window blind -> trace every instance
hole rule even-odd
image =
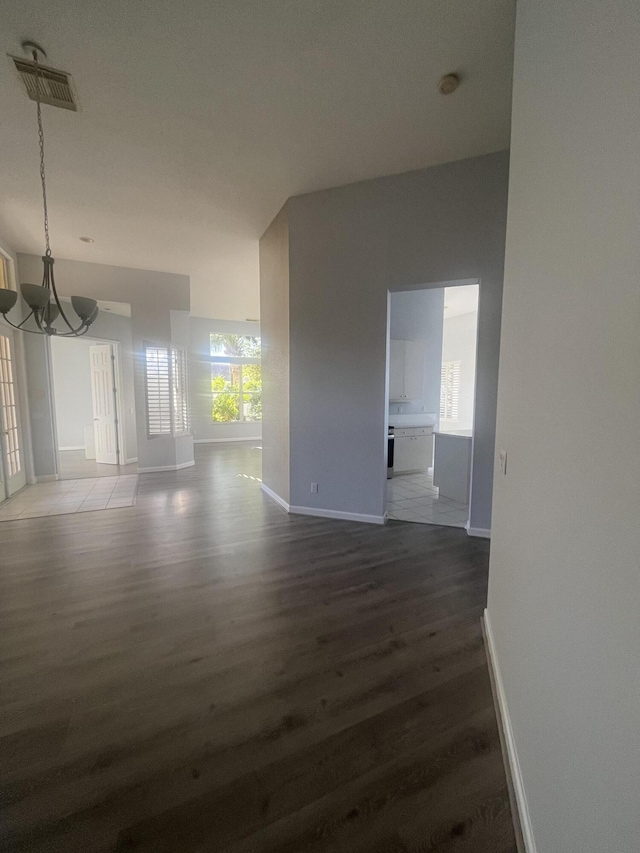
[[[461,361],[455,361],[453,362],[442,362],[441,371],[440,418],[448,420],[459,420],[459,414],[460,384]]]
[[[172,431],[171,418],[171,394],[169,352],[167,348],[147,345],[145,349],[147,409],[147,430],[149,436],[170,435]]]
[[[185,433],[189,431],[189,413],[187,391],[187,381],[186,358],[184,349],[173,347],[172,352],[173,427],[174,433]]]
[[[175,347],[171,348],[151,345],[145,345],[147,422],[148,436],[174,435],[189,432],[189,412],[187,388],[187,373],[186,354],[184,349]]]

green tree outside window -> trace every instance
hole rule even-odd
[[[261,345],[260,338],[227,334],[211,335],[212,375],[212,418],[214,423],[243,422],[261,421],[262,417],[262,394],[261,365],[254,360],[260,359]],[[228,359],[224,361],[215,360],[216,356]]]

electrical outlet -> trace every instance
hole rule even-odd
[[[313,483],[312,481],[311,486],[311,493],[318,493],[318,483]]]
[[[501,469],[503,474],[506,475],[507,471],[507,450],[500,450],[499,456],[500,464]]]

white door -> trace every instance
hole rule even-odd
[[[90,346],[91,377],[96,463],[119,464],[119,453],[117,435],[117,418],[115,400],[116,391],[114,367],[114,356],[111,344],[102,344]]]
[[[13,494],[26,485],[26,478],[18,402],[14,351],[12,338],[3,334],[0,338],[0,449],[1,453],[0,466],[3,482],[0,486],[0,500]]]

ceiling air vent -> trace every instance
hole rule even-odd
[[[11,57],[22,80],[26,87],[28,95],[31,100],[37,101],[38,86],[40,91],[40,99],[42,103],[74,111],[78,109],[71,82],[71,78],[68,73],[28,60],[13,56]]]

